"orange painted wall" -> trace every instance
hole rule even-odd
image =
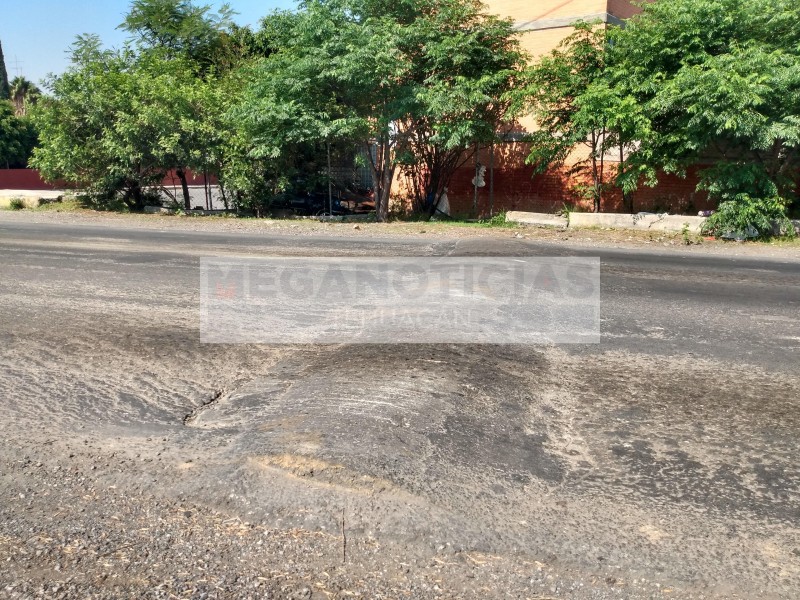
[[[553,19],[597,13],[608,10],[608,0],[541,0],[537,1],[525,0],[484,0],[490,12],[522,22],[537,20]]]

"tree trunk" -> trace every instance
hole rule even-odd
[[[591,146],[592,175],[593,183],[592,188],[593,210],[595,213],[599,213],[600,209],[599,192],[598,167],[597,154],[597,133],[593,129],[591,136]]]
[[[191,200],[186,174],[182,167],[176,170],[176,174],[180,180],[181,184],[184,202],[184,210],[191,210]]]
[[[123,197],[123,201],[132,212],[141,212],[144,208],[144,195],[140,184],[138,182],[130,184]]]
[[[385,138],[378,141],[376,145],[376,158],[373,163],[373,177],[376,218],[377,222],[385,222],[388,218],[388,207],[392,181],[393,181],[393,169],[391,166],[391,149],[388,142]]]
[[[480,164],[478,159],[479,157],[479,149],[476,144],[475,152],[475,156],[473,193],[472,214],[472,218],[477,218],[478,214],[478,183]]]
[[[328,206],[328,212],[329,216],[333,217],[332,197],[333,199],[332,184],[332,169],[331,154],[330,143],[328,140],[326,143],[327,164],[327,168]]]
[[[390,195],[393,178],[393,169],[388,166],[388,161],[383,165],[382,182],[380,188],[380,203],[376,202],[376,220],[379,222],[386,222],[388,219]]]
[[[633,196],[630,192],[626,192],[624,185],[622,188],[623,206],[628,208],[630,214],[634,214]],[[620,174],[624,174],[625,161],[624,144],[620,143],[619,149],[620,151],[620,165],[619,170]]]
[[[601,212],[602,204],[602,200],[605,184],[605,139],[607,132],[605,126],[602,130],[601,136],[598,142],[600,155],[599,176],[597,194],[597,208],[596,212]]]
[[[494,216],[494,176],[495,156],[494,158],[495,147],[494,140],[490,147],[490,154],[489,177],[489,214],[490,218]]]

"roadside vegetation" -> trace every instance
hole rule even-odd
[[[396,4],[379,0],[317,0],[300,3],[297,10],[272,12],[254,28],[236,26],[230,6],[216,11],[188,0],[134,0],[120,27],[131,36],[123,48],[108,51],[97,36],[81,35],[71,47],[71,67],[47,82],[45,95],[24,79],[0,87],[0,165],[13,167],[29,161],[51,181],[68,181],[87,191],[92,207],[138,211],[169,193],[175,205],[190,210],[188,173],[208,174],[219,181],[225,207],[260,216],[294,195],[331,189],[331,165],[369,171],[376,221],[390,220],[390,191],[396,178],[405,185],[404,217],[431,219],[455,172],[523,116],[533,114],[541,127],[529,135],[531,173],[565,167],[582,182],[576,191],[602,212],[610,195],[618,195],[633,213],[636,189],[657,183],[662,174],[684,175],[700,166],[698,193],[707,194],[720,208],[706,223],[706,235],[757,238],[795,234],[788,217],[800,216],[797,198],[800,151],[800,5],[790,0],[674,0],[649,3],[623,28],[581,23],[557,50],[530,66],[512,23],[489,15],[478,0],[413,0]],[[168,172],[180,180],[178,193],[158,188]]]
[[[506,114],[509,102],[505,99],[525,63],[510,22],[486,15],[480,2],[466,0],[424,0],[395,4],[374,0],[308,2],[295,12],[276,12],[266,17],[257,31],[233,25],[228,7],[216,12],[179,0],[136,0],[121,27],[132,35],[122,50],[105,50],[97,36],[81,36],[72,47],[72,67],[48,83],[51,93],[33,112],[41,140],[30,162],[48,178],[72,181],[102,201],[120,198],[133,211],[155,201],[147,195],[172,171],[181,180],[183,208],[191,208],[186,177],[188,171],[212,174],[220,180],[226,204],[258,214],[291,188],[326,179],[331,161],[357,163],[371,172],[377,220],[388,219],[390,190],[396,175],[405,179],[414,212],[433,214],[435,205],[456,169],[468,161],[477,144],[490,141]]]
[[[795,234],[787,217],[800,211],[797,199],[800,171],[800,23],[800,4],[791,0],[669,0],[643,4],[643,14],[630,20],[625,28],[604,29],[585,23],[556,50],[527,72],[525,85],[514,92],[516,114],[534,113],[543,128],[531,135],[532,149],[527,161],[539,172],[568,164],[589,183],[582,190],[599,212],[607,194],[620,193],[633,213],[632,195],[641,185],[656,185],[661,173],[685,176],[690,168],[700,166],[698,192],[707,194],[720,208],[706,224],[706,234],[753,238]],[[619,157],[617,172],[609,176],[604,162],[607,156]],[[568,163],[579,147],[586,159]]]

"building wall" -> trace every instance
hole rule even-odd
[[[484,185],[477,190],[477,211],[473,210],[476,195],[472,181],[475,176],[474,160],[461,168],[453,178],[448,189],[448,198],[453,216],[468,217],[474,214],[485,216],[503,211],[519,211],[552,213],[563,209],[565,205],[587,212],[592,210],[592,202],[575,192],[575,185],[581,183],[580,179],[570,175],[563,169],[556,169],[544,174],[534,174],[532,166],[525,165],[524,160],[528,150],[525,144],[497,144],[492,156],[488,150],[481,150],[476,159],[483,165],[494,164],[493,186],[491,170],[487,169]],[[706,195],[695,191],[699,179],[696,168],[688,172],[685,179],[674,175],[660,174],[658,187],[652,188],[643,186],[631,195],[634,212],[664,212],[690,214],[715,208]],[[611,191],[603,197],[602,212],[627,212],[631,209],[623,200],[620,191]],[[607,181],[616,175],[617,163],[610,163],[605,168]]]
[[[575,185],[581,183],[561,169],[541,175],[534,175],[533,168],[524,163],[528,150],[523,144],[498,144],[492,160],[487,151],[480,152],[478,159],[482,165],[494,164],[494,191],[490,193],[487,174],[487,186],[478,189],[477,211],[474,210],[475,191],[472,181],[475,173],[473,164],[462,168],[452,180],[448,195],[453,215],[486,215],[503,210],[521,210],[539,212],[551,212],[561,209],[565,203],[588,211],[592,204],[574,192]],[[627,0],[484,0],[489,12],[512,19],[521,33],[521,44],[534,61],[553,50],[574,31],[573,24],[578,21],[598,21],[615,24],[638,13],[641,9]],[[634,211],[665,211],[690,213],[711,208],[706,196],[695,191],[697,180],[696,173],[690,173],[686,179],[663,175],[657,188],[643,187],[633,195]],[[625,212],[629,210],[619,193],[609,193],[601,209],[607,212]],[[608,158],[607,177],[612,178],[617,167],[614,156]],[[532,119],[526,118],[519,123],[522,132],[535,126]],[[573,158],[574,161],[585,158],[586,149],[578,148]]]
[[[21,190],[44,191],[64,188],[64,184],[51,184],[44,181],[41,177],[38,171],[30,169],[0,169],[0,190]]]
[[[604,23],[616,23],[637,13],[640,9],[627,0],[542,0],[534,3],[529,0],[485,0],[489,12],[505,18],[511,18],[522,33],[521,44],[535,59],[551,51],[565,38],[573,32],[571,25],[578,21],[593,21],[598,20]]]
[[[544,21],[584,16],[608,11],[608,0],[540,0],[536,1],[526,0],[483,0],[490,12],[514,19],[518,23],[540,23]]]
[[[0,169],[0,190],[42,191],[63,190],[75,187],[62,182],[50,183],[44,181],[37,169]],[[202,173],[196,174],[187,170],[187,182],[189,186],[204,186],[205,179]],[[178,189],[182,185],[174,173],[168,173],[162,183],[163,187]],[[209,176],[209,183],[215,186],[217,182],[215,176]]]

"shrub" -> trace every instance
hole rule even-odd
[[[26,205],[24,199],[16,197],[10,200],[9,208],[12,210],[21,210],[26,208]]]
[[[794,229],[791,222],[787,216],[787,202],[780,197],[762,198],[753,197],[747,194],[739,194],[733,199],[722,202],[716,212],[706,220],[703,226],[703,233],[719,238],[745,239],[754,238],[767,238],[774,235],[789,236],[794,236]]]
[[[508,222],[508,218],[506,215],[505,211],[498,213],[491,218],[490,218],[488,222],[490,227],[505,227]]]
[[[490,227],[501,227],[514,226],[515,224],[508,221],[506,211],[501,211],[484,222]]]

